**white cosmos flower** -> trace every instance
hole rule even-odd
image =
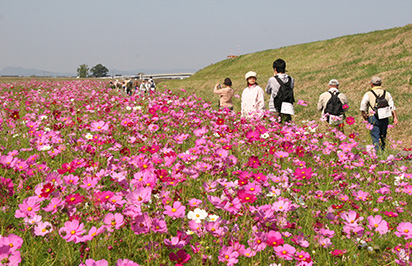
[[[189,213],[187,215],[188,219],[193,220],[197,223],[201,223],[201,221],[205,219],[208,215],[208,213],[206,211],[199,208],[197,208],[193,211],[189,211]]]
[[[264,139],[266,139],[270,136],[269,133],[263,133],[265,134],[261,134],[260,137]]]
[[[51,149],[51,146],[49,145],[44,145],[39,149],[42,151],[47,151]]]
[[[126,110],[131,110],[132,108],[130,106],[126,106]]]
[[[217,221],[220,217],[216,215],[209,215],[208,220],[212,222],[213,222]]]
[[[46,115],[42,115],[41,114],[40,119],[43,120],[47,119],[47,116]]]
[[[86,138],[90,140],[91,138],[92,140],[93,136],[91,133],[87,133],[85,136]]]

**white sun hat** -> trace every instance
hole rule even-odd
[[[253,77],[257,78],[257,73],[252,71],[250,71],[245,74],[245,78],[247,81],[248,78]]]

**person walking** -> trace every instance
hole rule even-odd
[[[261,115],[261,113],[264,109],[264,92],[262,88],[258,86],[257,79],[257,75],[254,71],[250,71],[245,74],[245,78],[247,82],[247,87],[243,90],[241,98],[241,111],[242,117],[249,118],[257,115],[259,118]]]
[[[326,118],[327,122],[332,125],[342,126],[344,119],[345,115],[345,111],[347,111],[348,107],[348,102],[347,98],[344,94],[339,91],[339,82],[335,79],[331,79],[328,84],[328,91],[322,93],[319,98],[317,106],[317,110],[322,112],[322,118]]]
[[[371,80],[370,84],[371,86],[371,90],[364,94],[360,107],[362,117],[369,122],[372,127],[370,131],[371,138],[376,151],[384,151],[386,144],[387,129],[389,124],[389,117],[393,115],[393,124],[396,125],[398,124],[398,119],[393,99],[390,93],[385,90],[381,87],[382,83],[381,78],[374,76]]]
[[[222,88],[220,84],[216,84],[214,88],[214,94],[216,94],[220,96],[219,103],[219,109],[223,109],[227,108],[233,111],[233,107],[232,98],[234,95],[234,89],[230,86],[232,86],[232,82],[230,78],[226,78],[224,81],[224,87]]]
[[[281,116],[281,122],[287,122],[291,120],[291,115],[294,114],[293,105],[294,99],[293,97],[294,79],[286,74],[286,62],[282,59],[278,59],[273,62],[273,66],[274,76],[270,77],[265,90],[267,94],[271,95],[269,102],[269,111],[273,113],[276,117]],[[289,94],[292,98],[284,105],[284,109],[282,111],[282,106],[284,94],[280,95],[280,89],[283,84],[285,84]]]
[[[152,76],[151,76],[148,82],[148,89],[151,93],[155,91],[156,89],[156,85],[154,80]]]

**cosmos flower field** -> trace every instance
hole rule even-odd
[[[392,155],[383,156],[350,128],[355,118],[349,117],[345,126],[345,134],[335,128],[321,130],[319,121],[309,121],[298,124],[280,124],[267,113],[260,119],[246,120],[235,112],[214,110],[209,103],[193,95],[174,93],[165,89],[150,95],[126,97],[108,88],[106,83],[94,81],[67,81],[0,84],[0,265],[272,265],[412,265],[412,217],[411,213],[412,175],[410,160]]]

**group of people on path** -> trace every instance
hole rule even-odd
[[[154,80],[151,76],[150,79],[146,79],[142,80],[140,84],[138,80],[136,79],[129,79],[122,81],[117,80],[109,83],[112,88],[116,88],[122,91],[128,95],[131,96],[134,94],[142,94],[146,93],[153,92],[156,90],[156,85]]]
[[[295,83],[294,79],[286,73],[286,63],[283,59],[278,59],[273,62],[273,67],[274,75],[270,77],[264,90],[257,84],[257,73],[252,71],[247,72],[245,76],[247,87],[243,90],[241,98],[241,116],[247,118],[260,117],[265,109],[265,102],[264,97],[265,91],[270,97],[268,107],[269,111],[281,122],[290,122],[294,113],[293,104],[295,100],[293,91]],[[370,124],[370,133],[374,147],[377,151],[385,149],[387,131],[389,123],[389,117],[393,116],[393,124],[398,125],[398,119],[393,99],[390,93],[382,88],[382,81],[380,77],[373,76],[370,83],[371,89],[363,96],[360,107],[362,117]],[[339,80],[333,79],[328,82],[328,90],[320,95],[316,109],[322,113],[322,118],[331,125],[341,128],[345,117],[345,112],[349,109],[348,100],[345,94],[339,91]],[[214,88],[214,93],[220,96],[219,107],[221,109],[227,108],[233,110],[232,98],[234,95],[234,90],[230,78],[226,78],[223,84],[223,89],[220,84],[216,84]]]

